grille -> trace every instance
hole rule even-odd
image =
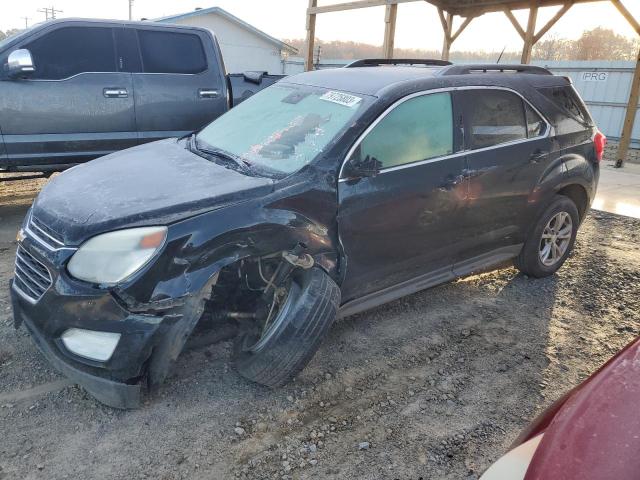
[[[60,235],[49,227],[44,224],[39,220],[32,215],[31,216],[28,223],[28,227],[30,227],[34,234],[36,234],[39,238],[55,248],[63,245],[63,240]]]
[[[16,255],[14,286],[24,295],[35,302],[37,302],[52,284],[51,276],[47,268],[39,261],[24,249],[23,247],[19,246]]]

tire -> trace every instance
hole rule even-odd
[[[565,262],[572,250],[575,242],[578,227],[580,223],[580,217],[576,205],[570,198],[560,195],[556,195],[532,228],[519,255],[514,260],[515,267],[523,273],[532,277],[541,278],[554,274]],[[551,243],[555,243],[558,249],[554,249],[551,245],[548,250],[543,249]],[[571,230],[568,237],[566,231],[569,221]],[[562,225],[558,224],[562,221]]]
[[[259,338],[254,334],[248,332],[240,335],[236,338],[234,346],[234,361],[237,371],[246,378],[254,382],[274,388],[286,384],[306,366],[316,352],[329,330],[336,317],[340,302],[340,288],[321,268],[313,267],[296,275],[290,285],[287,299],[265,335]]]

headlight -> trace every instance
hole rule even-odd
[[[85,242],[72,257],[67,268],[70,274],[77,279],[100,284],[113,285],[127,278],[145,265],[163,245],[166,239],[167,227],[144,227],[105,233],[92,238]]]
[[[544,434],[540,434],[510,451],[493,464],[481,477],[480,480],[523,480],[525,476],[530,463]]]

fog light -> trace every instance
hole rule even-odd
[[[120,339],[121,334],[117,333],[87,330],[83,329],[72,328],[64,332],[61,338],[63,343],[68,350],[77,355],[89,359],[99,361],[106,361],[110,359]]]

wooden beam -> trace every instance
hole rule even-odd
[[[526,64],[530,63],[532,51],[534,43],[534,39],[536,24],[538,9],[538,4],[537,0],[531,2],[527,27],[525,34],[523,49],[521,60],[521,64]]]
[[[615,166],[619,168],[623,166],[630,146],[631,138],[636,116],[638,103],[640,96],[640,50],[638,54],[628,102],[624,121],[622,134],[617,153],[617,158]]]
[[[640,24],[627,9],[620,0],[611,0],[614,5],[624,17],[635,31],[640,36]]]
[[[305,60],[304,67],[305,71],[313,70],[313,59],[316,25],[316,14],[308,12],[317,6],[317,0],[309,0],[306,21],[306,32],[305,55]]]
[[[505,7],[504,7],[503,11],[514,27],[523,40],[524,40],[526,35],[524,30],[509,8]]]
[[[313,7],[308,7],[307,13],[317,14],[365,8],[380,6],[384,6],[392,4],[407,3],[419,1],[424,1],[422,0],[358,0],[354,1],[346,2],[323,6],[318,7],[317,5]]]
[[[394,43],[395,37],[395,31],[398,5],[395,3],[393,4],[387,4],[385,12],[385,27],[383,49],[383,57],[389,59],[393,58]]]
[[[466,17],[470,15],[477,16],[485,13],[498,12],[502,11],[506,8],[512,11],[516,10],[529,9],[531,4],[531,0],[482,0],[476,3],[463,5],[449,4],[443,7],[452,14]],[[550,7],[560,7],[566,4],[568,0],[540,0],[537,8]],[[605,1],[607,0],[575,0],[575,4],[582,3],[592,3]],[[426,0],[431,4],[432,0]]]
[[[451,38],[451,43],[453,43],[475,17],[471,16],[468,16],[463,22],[458,29],[455,34],[451,35],[450,40]]]
[[[534,44],[538,42],[557,22],[566,12],[570,9],[574,2],[572,1],[563,6],[547,23],[534,37]]]
[[[438,13],[441,23],[443,30],[443,44],[441,54],[441,60],[449,60],[450,51],[451,43],[452,43],[451,36],[453,22],[453,18],[452,14],[448,13],[445,15],[444,11],[440,8],[438,8]]]

